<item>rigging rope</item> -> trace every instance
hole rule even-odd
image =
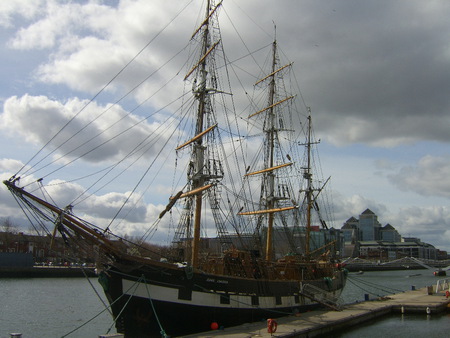
[[[20,168],[14,176],[16,176],[34,159],[64,130],[74,119],[78,116],[113,82],[129,65],[133,63],[142,52],[174,21],[194,0],[191,0],[156,34],[129,62],[110,80],[76,113],[48,142],[43,146],[40,149],[35,155]],[[53,153],[63,145],[69,141],[69,139],[56,148],[35,164],[38,164]],[[23,173],[26,174],[31,168],[31,167]]]
[[[136,287],[132,293],[122,309],[122,310],[113,322],[111,326],[108,328],[107,332],[108,334],[119,317],[123,310],[129,302],[130,300],[137,288],[137,286],[141,279],[139,278],[134,284],[130,286],[130,288],[126,290],[123,294],[108,306],[97,314],[87,321],[61,337],[62,338],[66,337],[77,331],[95,319],[106,311],[111,312],[111,310],[112,306],[116,303],[129,292],[132,288],[136,286]]]
[[[347,281],[354,285],[356,287],[368,293],[378,297],[382,297],[381,295],[374,293],[366,289],[359,285],[358,285],[353,281],[349,278],[348,277]]]
[[[82,202],[89,197],[86,197],[78,202],[74,203],[89,191],[93,187],[98,183],[110,173],[123,162],[127,159],[138,153],[138,150],[142,150],[146,148],[148,149],[143,152],[132,162],[120,172],[92,193],[94,194],[99,191],[124,173],[131,167],[148,152],[151,148],[150,144],[158,141],[156,137],[154,141],[150,140],[152,136],[157,135],[156,133],[150,133],[147,137],[138,144],[135,147],[131,152],[126,155],[119,161],[115,164],[109,167],[109,170],[96,181],[75,199],[72,204],[76,205]],[[143,121],[143,119],[137,123],[129,128],[128,129],[132,128]],[[174,129],[171,135],[178,129],[179,123]],[[176,111],[168,118],[172,118],[178,112]],[[155,131],[156,132],[163,125],[159,125]],[[166,106],[160,109],[162,110],[168,106]],[[173,100],[169,105],[174,102]],[[170,124],[167,129],[172,125]],[[147,116],[144,120],[148,118]],[[168,143],[166,141],[165,145]],[[175,99],[178,100],[179,98]],[[156,111],[159,112],[160,110]]]
[[[131,197],[137,189],[143,180],[150,170],[152,166],[161,153],[162,153],[169,142],[170,138],[169,136],[166,141],[157,154],[152,162],[145,171],[129,195],[119,209],[108,225],[105,229],[105,233],[108,230],[114,221],[116,219]],[[175,133],[176,129],[175,127],[171,135]],[[160,167],[160,171],[161,169],[163,167]],[[150,185],[146,188],[148,189]]]
[[[349,275],[347,279],[347,280],[355,286],[366,292],[376,296],[378,297],[382,297],[382,295],[380,295],[366,289],[358,284],[359,283],[373,289],[385,292],[386,294],[398,292],[403,292],[404,290],[395,289],[395,288],[388,287],[385,285],[381,285],[371,282],[360,279],[362,278],[357,278]]]
[[[141,276],[145,284],[148,297],[154,314],[157,322],[160,329],[161,336],[164,338],[169,337],[165,332],[160,321],[153,303],[153,301],[150,295],[150,292],[144,275]]]

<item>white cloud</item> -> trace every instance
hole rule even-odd
[[[36,50],[46,48],[52,49],[48,59],[35,70],[35,81],[66,86],[79,92],[96,93],[134,57],[151,40],[155,39],[144,54],[135,61],[136,66],[129,67],[127,74],[122,74],[106,90],[113,91],[120,89],[126,92],[157,69],[175,53],[174,47],[179,51],[188,41],[188,32],[171,29],[170,20],[184,5],[162,1],[121,1],[117,7],[111,7],[106,3],[102,5],[91,2],[82,4],[74,3],[63,3],[48,1],[42,9],[40,16],[33,18],[29,25],[22,26],[10,41],[9,46],[16,49]],[[148,84],[137,95],[142,101],[166,78],[163,74],[152,80],[158,84]],[[165,38],[157,38],[161,29],[168,25]],[[175,86],[166,88],[172,93]]]
[[[64,156],[64,161],[83,155],[86,161],[93,161],[97,163],[101,161],[124,158],[135,147],[151,135],[153,142],[157,138],[163,143],[167,136],[168,129],[158,130],[160,124],[156,121],[151,124],[136,115],[129,114],[119,106],[102,106],[92,103],[86,107],[87,101],[81,101],[75,98],[63,103],[49,99],[44,96],[33,96],[25,95],[21,98],[11,97],[5,102],[3,113],[0,117],[0,128],[16,137],[20,136],[29,142],[34,143],[40,146],[46,144],[53,135],[59,135],[50,142],[50,149],[57,150],[58,158]],[[127,132],[133,128],[133,138],[129,137]],[[77,119],[70,121],[70,119],[81,111]],[[77,139],[69,138],[76,133]],[[102,146],[91,152],[87,150]],[[145,156],[151,156],[151,151]],[[153,147],[150,142],[149,149]],[[66,124],[67,126],[59,132]]]
[[[450,87],[450,49],[445,32],[449,31],[450,6],[447,2],[414,0],[409,1],[325,2],[289,2],[289,6],[279,6],[276,2],[265,0],[239,3],[225,1],[221,10],[222,38],[230,61],[270,43],[273,36],[273,20],[277,25],[278,47],[292,59],[306,104],[312,106],[317,135],[337,145],[360,144],[362,149],[356,154],[339,159],[341,149],[335,148],[336,154],[331,166],[340,169],[333,177],[346,181],[340,186],[347,195],[337,196],[336,219],[344,221],[368,208],[378,213],[381,219],[402,221],[377,200],[389,206],[404,203],[384,178],[404,192],[414,192],[414,196],[436,196],[444,199],[442,206],[448,203],[450,161],[446,155],[429,155],[422,149],[419,163],[405,165],[400,158],[394,162],[381,159],[372,171],[373,159],[385,158],[380,151],[403,152],[399,145],[412,146],[422,141],[450,142],[448,116],[450,105],[445,88]],[[3,135],[12,131],[10,140],[21,138],[40,147],[84,105],[86,97],[98,92],[127,62],[175,16],[186,3],[142,0],[64,2],[52,0],[2,0],[0,4],[0,25],[6,29],[3,48],[8,48],[8,53],[17,52],[28,66],[38,64],[32,71],[33,76],[17,72],[27,67],[15,67],[6,65],[8,83],[3,86],[9,90],[12,82],[17,88],[6,101],[0,119]],[[196,13],[201,4],[195,2],[153,42],[126,74],[121,74],[97,104],[92,104],[81,117],[84,123],[107,108],[108,95],[125,93],[170,58],[185,45],[204,12]],[[110,125],[126,114],[131,99],[141,102],[154,94],[158,88],[180,70],[183,62],[176,60],[158,72],[121,106],[114,106],[102,118],[91,123],[85,134],[97,135],[102,124]],[[103,151],[89,154],[85,159],[91,163],[122,158],[134,139],[123,137],[106,144]],[[182,81],[171,83],[149,101],[149,107],[161,107],[178,97]],[[100,221],[125,194],[122,186],[117,195],[100,195],[96,201],[99,215]],[[162,112],[154,123],[144,122],[134,129],[138,140],[155,131],[164,116]],[[69,141],[59,150],[60,154],[68,153],[72,159],[85,151]],[[239,97],[243,91],[240,85],[233,90],[238,112],[248,112]],[[113,127],[93,141],[99,144],[120,132],[119,127]],[[246,58],[230,72],[244,69],[252,73],[256,66]],[[137,112],[123,119],[123,128],[130,127],[140,119]],[[2,172],[15,173],[14,163],[5,161]],[[244,87],[251,86],[254,73],[241,79]],[[71,125],[59,138],[80,127],[82,123]],[[137,226],[124,222],[124,226],[136,232]],[[157,211],[149,211],[146,207],[147,219]],[[15,158],[5,151],[2,157]],[[375,168],[383,175],[375,177]],[[170,190],[162,184],[157,189]],[[39,53],[39,61],[33,59]],[[77,192],[76,185],[70,191]],[[140,217],[145,209],[139,209]]]
[[[14,159],[1,159],[0,162],[0,172],[4,172],[13,173],[19,170],[23,165],[24,164],[19,161]]]
[[[335,218],[337,223],[336,228],[340,229],[347,220],[352,216],[357,218],[364,210],[369,209],[378,215],[384,215],[387,211],[387,207],[383,204],[371,199],[367,199],[360,195],[355,195],[348,197],[343,196],[338,192],[333,192],[333,207]]]
[[[389,223],[399,232],[402,237],[417,237],[422,241],[433,245],[438,249],[450,251],[450,247],[449,243],[450,237],[450,208],[447,206],[419,206],[403,207],[398,210],[390,210],[388,206],[364,198],[356,195],[349,198],[334,194],[334,208],[338,223],[336,227],[340,229],[345,221],[346,221],[352,216],[358,219],[359,215],[368,208],[378,216],[379,223],[383,226]]]
[[[449,239],[450,241],[450,208],[447,206],[425,207],[416,206],[418,207],[412,207],[402,208],[392,220],[391,223],[404,237],[418,237],[424,242],[429,243],[441,249],[450,251]]]
[[[253,3],[223,5],[242,37],[251,43],[244,47],[225,14],[221,16],[225,47],[235,58],[247,53],[246,48],[253,49],[260,47],[262,39],[270,42],[272,19],[278,24],[279,46],[294,59],[300,84],[305,84],[305,95],[316,114],[318,131],[334,144],[364,143],[379,147],[391,147],[425,139],[449,142],[446,113],[450,107],[445,93],[435,89],[448,87],[450,57],[444,35],[435,33],[445,31],[450,27],[447,19],[450,9],[446,4],[425,5],[420,1],[410,1],[407,6],[386,1],[380,7],[371,2],[360,5],[320,3],[304,3],[293,6],[279,6],[268,1],[255,7]],[[41,2],[22,14],[19,7],[9,0],[5,6],[6,19],[14,14],[27,18],[28,22],[20,27],[11,43],[14,48],[36,49],[52,47],[51,57],[36,70],[36,80],[52,84],[64,85],[74,90],[95,93],[168,23],[164,38],[158,37],[137,62],[137,67],[126,76],[121,76],[111,90],[128,90],[184,46],[194,28],[199,5],[192,6],[171,25],[170,21],[185,4],[162,1],[142,1],[120,1],[116,7],[107,3],[88,2],[80,3]],[[136,95],[142,100],[169,78],[164,70]],[[251,37],[256,31],[248,26],[256,24],[242,14],[242,9],[259,17],[258,27],[264,29],[256,39]],[[165,89],[167,97],[174,96],[176,85]],[[305,13],[298,21],[297,9]],[[296,20],[287,20],[292,15],[296,15]],[[148,73],[142,73],[142,69],[148,69]]]
[[[32,6],[10,6],[9,15],[23,16],[25,22],[21,21],[22,25],[15,35],[9,42],[10,47],[23,50],[40,49],[55,47],[60,51],[65,50],[68,37],[81,37],[89,33],[100,31],[98,24],[92,25],[93,18],[97,17],[97,21],[101,22],[101,17],[107,16],[109,12],[115,12],[112,8],[106,5],[101,5],[94,2],[80,3],[62,3],[58,1],[49,0],[47,1],[39,1],[27,2],[27,5],[35,4]],[[29,9],[22,13],[22,8]]]
[[[57,206],[62,209],[69,205],[73,205],[73,210],[76,215],[88,221],[92,221],[98,226],[105,228],[110,222],[124,202],[128,199],[129,203],[118,216],[117,221],[113,224],[120,224],[114,228],[120,233],[124,235],[126,230],[132,229],[134,235],[142,234],[144,224],[146,225],[155,220],[157,215],[165,208],[161,206],[155,206],[151,204],[145,204],[141,195],[136,193],[130,196],[130,192],[121,193],[117,192],[113,192],[96,195],[90,195],[89,192],[85,192],[85,187],[76,183],[66,182],[58,179],[50,181],[44,185],[37,189],[36,177],[30,176],[24,180],[20,180],[17,184],[21,186],[28,185],[27,190],[33,191],[36,196],[46,198],[51,195],[52,200],[57,202]],[[10,194],[7,190],[6,186],[2,184],[0,190],[0,204],[1,208],[0,217],[9,217],[13,215],[20,220],[20,227],[28,223],[17,204]],[[18,161],[3,158],[0,162],[0,176],[1,180],[8,180],[23,164]],[[46,196],[41,196],[44,190]],[[90,198],[84,200],[86,196]]]
[[[450,156],[441,156],[439,157],[428,155],[420,159],[416,166],[405,166],[400,169],[397,174],[388,176],[391,182],[400,189],[406,191],[412,191],[424,196],[438,196],[448,198],[450,198]]]
[[[27,19],[30,19],[34,17],[39,13],[39,9],[42,7],[46,0],[35,0],[31,1],[27,0],[2,0],[0,3],[0,26],[7,27],[12,27],[15,17],[21,16]]]

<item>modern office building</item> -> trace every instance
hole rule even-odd
[[[344,224],[341,230],[343,234],[344,240],[347,243],[356,243],[360,238],[359,229],[359,225],[358,227],[359,221],[353,216],[347,220]]]
[[[437,259],[440,251],[430,244],[422,242],[419,238],[404,237],[403,239],[399,232],[390,224],[383,226],[379,223],[377,215],[368,208],[360,214],[358,219],[354,217],[349,218],[344,224],[341,229],[345,243],[344,257],[357,257],[382,260],[390,260],[405,257],[411,257],[427,259]]]
[[[381,236],[380,233],[381,225],[378,221],[378,216],[369,209],[366,209],[363,213],[359,215],[359,228],[361,235],[361,241],[370,241],[379,240]]]
[[[381,240],[391,242],[400,242],[401,240],[401,236],[398,232],[392,225],[388,224],[383,227],[382,227],[380,231],[381,235]]]

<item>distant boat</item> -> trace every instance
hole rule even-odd
[[[446,271],[441,269],[434,271],[433,275],[434,274],[436,276],[446,276]]]
[[[261,128],[257,135],[263,136],[260,143],[250,138],[249,153],[263,156],[250,159],[242,157],[244,146],[236,142],[236,116],[230,113],[233,108],[224,105],[230,96],[229,90],[218,87],[229,82],[221,79],[228,59],[224,57],[217,17],[221,3],[215,5],[207,1],[206,14],[191,40],[197,42],[196,61],[191,62],[184,78],[192,96],[187,105],[165,120],[165,132],[156,132],[148,137],[160,139],[133,144],[133,135],[124,140],[134,148],[116,165],[95,173],[102,178],[114,170],[121,169],[111,179],[122,176],[122,169],[136,168],[135,159],[146,157],[144,151],[153,150],[145,175],[160,158],[162,165],[155,170],[153,194],[159,195],[157,174],[167,175],[164,165],[169,155],[165,145],[177,144],[173,167],[183,167],[186,183],[177,184],[178,174],[167,205],[153,222],[156,226],[163,218],[178,219],[171,247],[157,252],[140,240],[134,241],[113,234],[108,224],[98,227],[76,215],[74,203],[64,207],[48,196],[42,179],[25,186],[20,186],[20,171],[4,183],[26,211],[29,219],[44,227],[55,227],[52,236],[61,235],[75,258],[80,259],[95,254],[100,275],[99,279],[111,307],[117,331],[128,337],[142,337],[167,335],[181,335],[209,330],[212,325],[225,327],[305,311],[319,305],[334,303],[346,283],[346,273],[335,254],[335,240],[329,236],[322,241],[323,246],[313,248],[312,227],[313,214],[317,213],[317,223],[327,230],[326,222],[320,217],[319,202],[324,185],[315,184],[311,149],[314,144],[311,115],[306,116],[304,141],[299,140],[295,125],[287,114],[296,96],[285,93],[284,77],[292,68],[290,64],[280,66],[276,40],[272,46],[269,68],[255,85],[266,88],[260,107],[245,116],[251,126]],[[82,139],[79,144],[73,141],[76,136],[87,137],[86,133],[79,132],[68,139],[90,156],[83,148],[89,143]],[[50,147],[46,158],[51,160],[49,175],[55,173],[54,148]],[[217,237],[213,239],[202,235],[215,224]],[[85,192],[86,198],[107,185],[102,183],[98,187]],[[72,183],[72,177],[63,182],[57,175],[58,184]],[[192,121],[187,119],[188,108],[194,112]],[[118,207],[117,215],[126,210],[125,204]],[[164,120],[154,122],[162,131]],[[97,151],[105,143],[95,141]],[[275,242],[275,236],[283,236],[283,241]],[[43,162],[37,161],[38,169],[44,167]],[[126,202],[133,202],[131,193]],[[81,172],[83,179],[91,176]],[[96,249],[95,253],[89,252],[93,245]],[[305,147],[304,155],[297,151]],[[234,166],[225,161],[235,161]],[[149,227],[148,232],[157,231]]]

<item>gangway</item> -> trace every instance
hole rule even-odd
[[[325,290],[321,288],[315,286],[311,284],[301,283],[300,293],[304,296],[327,307],[331,308],[337,311],[341,311],[341,307],[339,303],[339,298],[331,294]]]
[[[450,291],[450,279],[441,279],[437,281],[436,286],[436,293],[443,291],[442,292],[446,291]]]

